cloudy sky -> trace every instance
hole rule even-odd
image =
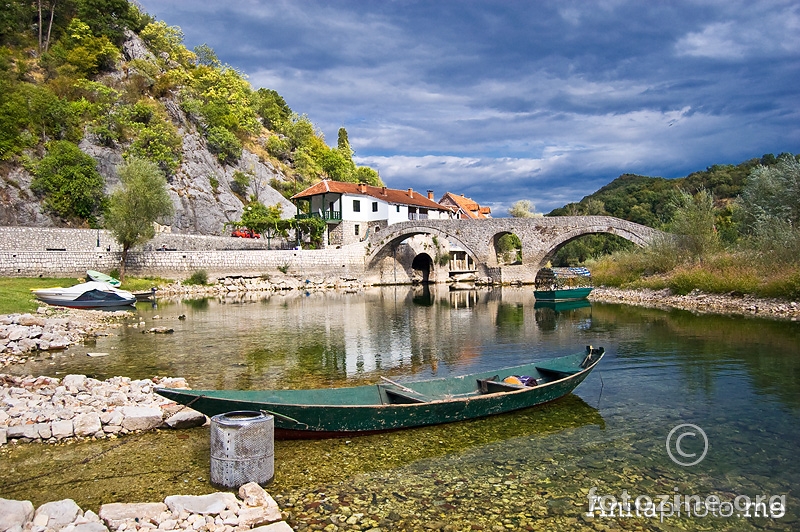
[[[765,153],[800,152],[800,4],[795,0],[775,1],[729,0],[665,1],[635,0],[484,1],[454,0],[250,0],[199,2],[195,0],[139,0],[146,12],[183,31],[187,48],[208,43],[222,61],[247,74],[253,87],[277,89],[295,113],[305,114],[321,129],[329,145],[335,146],[339,127],[346,127],[358,163],[378,169],[384,182],[392,188],[434,189],[437,199],[446,191],[465,194],[504,217],[514,200],[529,199],[540,213],[577,201],[624,173],[677,178],[715,164],[736,164]]]

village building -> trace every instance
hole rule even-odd
[[[455,217],[459,219],[487,219],[491,218],[491,207],[483,207],[471,199],[464,196],[447,192],[442,197],[438,203],[441,205],[455,209],[456,214]]]
[[[449,206],[441,205],[433,199],[433,191],[422,194],[411,189],[401,190],[362,184],[335,181],[326,179],[293,196],[291,200],[308,202],[309,206],[307,213],[300,214],[301,217],[318,217],[326,221],[327,226],[325,246],[341,246],[365,240],[371,232],[377,232],[395,223],[412,220],[437,219],[450,219],[454,217],[454,209]]]

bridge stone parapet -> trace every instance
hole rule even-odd
[[[375,267],[395,251],[402,241],[420,235],[426,235],[437,241],[444,241],[469,253],[474,260],[480,273],[485,276],[501,271],[502,282],[532,282],[536,273],[554,254],[561,247],[570,241],[585,235],[602,233],[614,234],[631,241],[640,246],[648,245],[661,232],[646,226],[609,216],[568,216],[562,217],[510,218],[483,220],[419,220],[393,224],[385,230],[370,235],[367,241],[366,269]],[[496,243],[504,234],[516,234],[522,243],[522,257],[521,264],[508,265],[498,264]]]

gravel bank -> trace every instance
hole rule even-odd
[[[588,298],[593,301],[626,304],[663,309],[676,308],[701,313],[728,314],[755,316],[778,319],[787,319],[793,321],[800,319],[800,303],[795,301],[759,298],[747,295],[717,294],[708,294],[695,290],[684,296],[672,294],[669,289],[657,290],[631,290],[603,287],[596,287]]]

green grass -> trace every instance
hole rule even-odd
[[[75,278],[0,278],[0,314],[35,312],[37,308],[41,305],[33,296],[30,290],[33,289],[54,287],[58,286],[67,287],[81,282]]]
[[[724,294],[729,293],[748,294],[760,297],[770,297],[792,300],[800,300],[800,264],[777,264],[773,261],[758,259],[747,253],[721,252],[705,258],[701,261],[696,260],[679,262],[669,269],[664,268],[666,257],[644,251],[637,251],[620,253],[604,257],[586,265],[591,269],[594,282],[598,285],[635,289],[647,288],[654,289],[670,288],[673,293],[684,295],[696,289],[709,293]]]
[[[0,315],[6,314],[36,312],[37,308],[42,305],[31,293],[31,289],[47,288],[59,286],[68,287],[85,281],[84,279],[74,278],[0,278]],[[151,287],[169,284],[169,280],[154,277],[146,278],[137,278],[127,277],[121,288],[134,292],[150,290]]]

